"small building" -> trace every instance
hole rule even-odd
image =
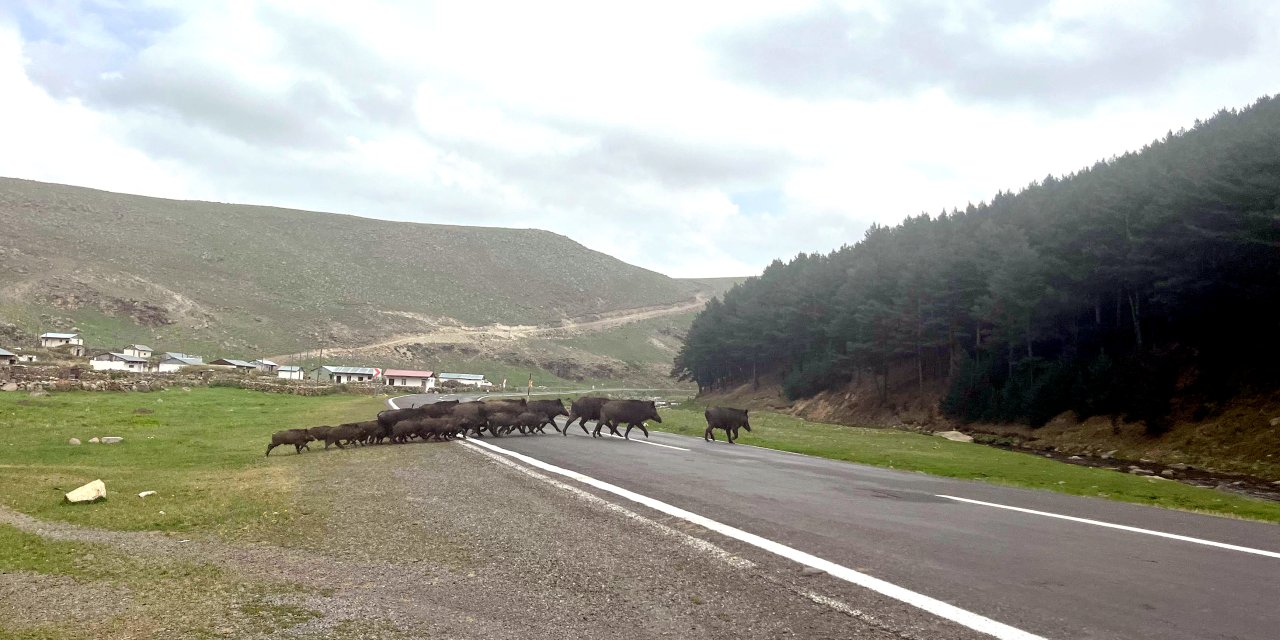
[[[289,380],[301,380],[305,379],[305,373],[302,367],[296,366],[279,366],[276,372],[278,378]]]
[[[148,359],[121,353],[107,352],[95,356],[90,359],[90,365],[93,370],[116,370],[140,373],[148,371]]]
[[[371,382],[380,375],[380,370],[373,368],[326,365],[318,368],[313,371],[316,380],[338,384]]]
[[[255,370],[258,368],[253,364],[246,361],[236,359],[220,358],[221,359],[214,360],[208,363],[209,365],[230,366],[241,372],[246,372]]]
[[[267,359],[259,359],[251,362],[250,364],[254,365],[258,370],[267,373],[276,373],[280,366],[276,363]]]
[[[18,356],[14,353],[0,347],[0,366],[11,366],[18,363]]]
[[[178,372],[181,368],[188,366],[201,366],[204,364],[202,358],[193,356],[166,354],[167,357],[161,360],[158,366],[158,371],[164,373]]]
[[[387,369],[383,373],[384,384],[396,387],[411,387],[426,390],[435,388],[436,380],[432,371],[425,371]]]
[[[35,363],[39,360],[36,354],[26,353],[17,354],[18,363]]]
[[[125,355],[129,355],[148,359],[153,355],[153,351],[149,346],[137,344],[133,344],[125,347],[122,351]]]
[[[62,333],[50,332],[39,335],[40,346],[46,348],[55,348],[67,345],[76,345],[83,346],[83,341],[78,333]]]
[[[484,375],[480,374],[441,373],[437,377],[442,384],[451,381],[457,384],[479,388],[493,387],[492,383],[486,380]]]

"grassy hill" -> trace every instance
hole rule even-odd
[[[544,325],[575,317],[676,303],[723,290],[726,280],[684,281],[633,266],[548,231],[389,222],[344,215],[265,207],[154,198],[0,177],[0,319],[32,332],[76,326],[93,346],[112,346],[143,340],[159,348],[207,353],[270,354],[304,351],[319,346],[354,346],[451,325],[513,324]]]

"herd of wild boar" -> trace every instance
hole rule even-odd
[[[483,436],[486,432],[495,437],[518,431],[523,434],[542,434],[548,425],[565,436],[575,422],[587,433],[599,438],[604,427],[612,434],[628,438],[632,428],[638,428],[648,437],[645,421],[661,422],[654,401],[632,400],[616,400],[600,397],[582,397],[572,401],[569,411],[561,399],[547,400],[506,399],[462,402],[455,400],[441,401],[412,408],[381,411],[374,420],[275,432],[266,451],[267,456],[276,446],[293,445],[298,453],[309,449],[309,442],[324,442],[324,447],[389,443],[402,444],[416,438],[424,441]],[[713,429],[723,429],[730,443],[736,438],[739,427],[750,431],[746,410],[713,407],[705,412],[708,425],[704,439],[714,440]],[[554,420],[559,416],[568,416],[563,432]],[[586,421],[595,421],[594,431],[588,431]],[[622,434],[617,429],[625,424],[627,428]]]

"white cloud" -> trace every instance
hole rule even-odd
[[[0,174],[152,195],[291,206],[402,220],[546,228],[636,264],[682,277],[755,273],[773,259],[858,241],[867,225],[959,206],[1132,149],[1224,106],[1240,106],[1271,90],[1269,63],[1279,57],[1273,9],[1250,4],[1209,26],[1218,37],[1200,40],[1172,4],[1155,0],[1121,13],[1105,2],[950,2],[948,10],[917,13],[936,22],[928,28],[952,45],[978,34],[992,37],[983,54],[1010,71],[1023,52],[1053,52],[1035,59],[1041,69],[1080,69],[1078,60],[1107,60],[1108,34],[1148,34],[1161,49],[1141,63],[1160,72],[1162,81],[1131,87],[1115,81],[1073,93],[1040,80],[1022,87],[1009,78],[948,76],[945,68],[903,67],[919,76],[899,79],[907,91],[870,95],[823,91],[790,80],[845,82],[859,67],[830,63],[851,33],[861,38],[898,19],[899,3],[850,3],[551,3],[346,3],[152,3],[119,7],[94,3],[33,3],[0,20],[0,93],[6,100],[0,131]],[[1235,16],[1260,13],[1249,42],[1230,42]],[[748,58],[772,75],[764,85],[725,69]],[[726,61],[724,43],[743,34],[757,47]],[[895,45],[930,59],[926,42]],[[1177,57],[1179,42],[1197,43],[1185,60]],[[1070,103],[1051,102],[1064,90]]]

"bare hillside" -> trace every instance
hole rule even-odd
[[[153,198],[0,177],[0,317],[30,330],[79,327],[92,343],[112,344],[130,340],[145,340],[204,349],[280,353],[310,349],[319,344],[355,347],[457,325],[555,325],[572,319],[638,308],[679,305],[710,289],[705,283],[678,280],[622,262],[548,231],[389,222],[344,215],[254,206]]]

